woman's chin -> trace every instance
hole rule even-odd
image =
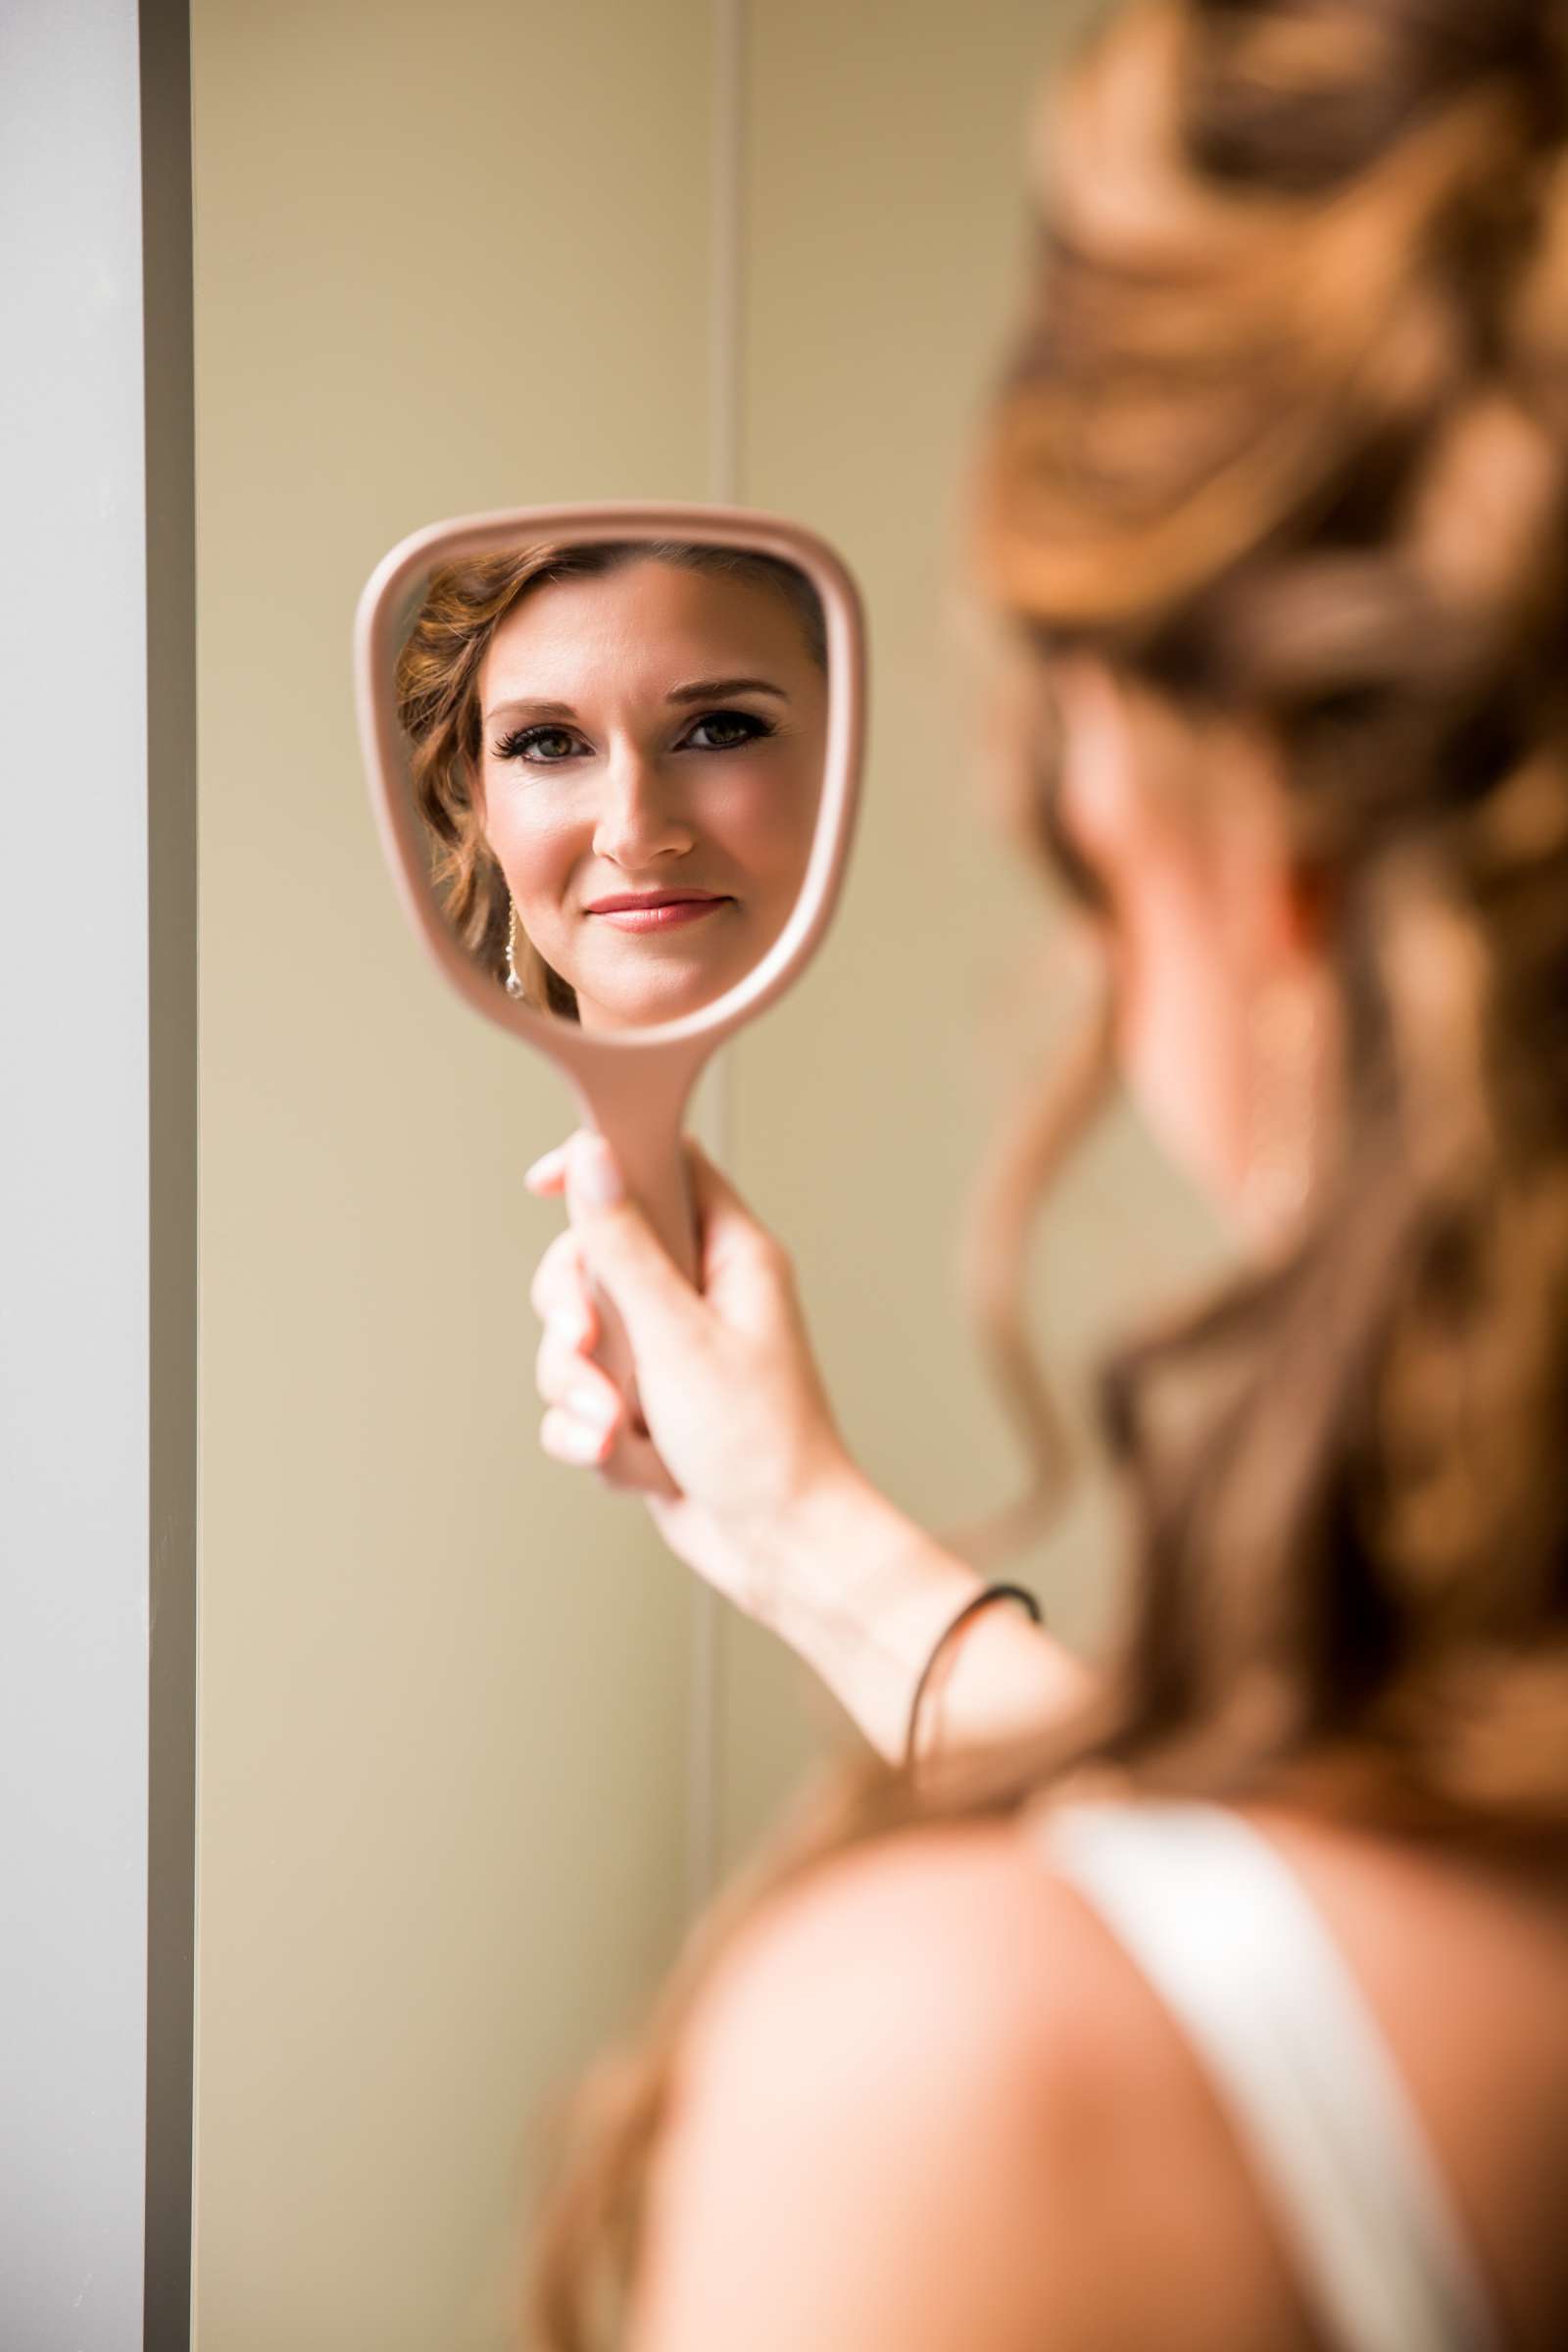
[[[710,1005],[733,987],[744,974],[727,967],[721,970],[702,969],[683,971],[668,967],[640,976],[634,985],[607,983],[596,988],[591,981],[576,983],[579,1017],[584,1029],[599,1031],[640,1029],[681,1019]]]
[[[761,961],[783,928],[782,918],[772,920],[759,908],[731,899],[719,902],[702,918],[640,933],[613,933],[590,920],[560,946],[572,952],[552,957],[543,942],[541,951],[575,990],[582,1026],[599,1030],[640,1029],[679,1020],[706,1008],[739,985]]]

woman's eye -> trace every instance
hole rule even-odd
[[[537,725],[514,731],[495,746],[495,757],[504,760],[525,760],[536,763],[553,764],[570,757],[575,749],[575,739],[568,729],[550,725]]]
[[[683,739],[683,747],[710,750],[728,750],[755,739],[771,735],[775,731],[770,722],[758,714],[739,710],[719,710],[704,714]]]

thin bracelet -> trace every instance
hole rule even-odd
[[[1017,1600],[1037,1625],[1043,1622],[1043,1612],[1034,1594],[1020,1586],[1007,1583],[996,1583],[987,1586],[970,1599],[943,1631],[928,1656],[917,1681],[910,1704],[904,1763],[906,1771],[913,1768],[917,1753],[917,1737],[921,1704],[937,1664],[955,1636],[976,1615],[998,1599]]]

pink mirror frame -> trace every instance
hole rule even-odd
[[[678,1135],[688,1098],[705,1061],[723,1039],[777,999],[801,971],[826,930],[843,881],[858,805],[865,721],[865,641],[860,598],[847,567],[823,539],[785,518],[731,508],[641,502],[519,508],[450,519],[424,527],[399,542],[373,570],[357,608],[354,658],[359,729],[379,834],[406,913],[439,971],[473,1009],[546,1054],[564,1070],[587,1122],[604,1132],[667,1249],[690,1274],[695,1247]],[[406,745],[397,722],[394,673],[412,589],[438,564],[532,539],[576,544],[644,537],[702,541],[762,553],[795,565],[811,580],[825,614],[829,683],[824,778],[816,831],[799,902],[781,935],[753,971],[710,1007],[632,1035],[597,1036],[514,1000],[486,979],[442,917],[427,879],[426,842],[411,789]]]

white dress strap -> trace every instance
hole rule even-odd
[[[1168,2007],[1204,2063],[1260,2182],[1295,2246],[1302,2285],[1320,2323],[1342,2352],[1499,2352],[1499,2338],[1476,2265],[1411,2102],[1365,1997],[1298,1881],[1264,1836],[1226,1807],[1163,1800],[1063,1802],[1039,1816],[1051,1864],[1087,1898]]]

